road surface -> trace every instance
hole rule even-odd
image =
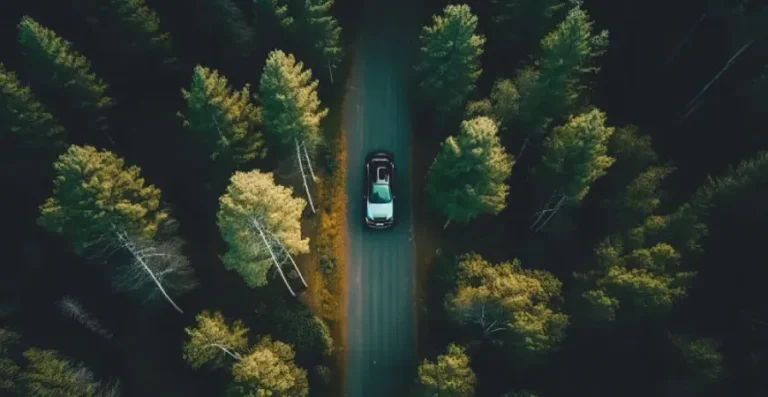
[[[413,380],[415,364],[415,316],[414,303],[415,251],[410,232],[412,228],[411,171],[411,134],[407,92],[412,68],[411,53],[419,34],[402,18],[408,7],[397,7],[395,1],[369,1],[357,51],[353,56],[353,67],[344,104],[344,123],[346,135],[347,155],[349,259],[347,308],[346,397],[401,396]],[[375,150],[387,150],[394,154],[396,180],[395,201],[395,227],[389,230],[368,230],[363,224],[363,198],[364,163],[366,154]]]

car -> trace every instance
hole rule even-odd
[[[364,204],[364,221],[367,226],[374,229],[385,229],[394,226],[394,174],[395,168],[393,156],[391,153],[384,151],[375,151],[367,155],[365,163]]]

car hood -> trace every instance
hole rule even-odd
[[[370,219],[377,218],[384,218],[388,219],[393,217],[393,202],[384,204],[377,204],[367,203],[367,215]]]

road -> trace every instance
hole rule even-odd
[[[369,1],[357,51],[353,56],[353,66],[344,105],[344,122],[347,148],[348,214],[348,254],[346,382],[346,397],[401,396],[414,378],[415,358],[415,251],[410,232],[412,227],[411,144],[411,128],[407,94],[412,63],[410,58],[419,33],[409,27],[416,25],[403,20],[408,8],[397,6],[398,1]],[[368,230],[363,224],[363,201],[364,159],[368,152],[381,149],[393,152],[396,167],[395,227],[389,230]]]

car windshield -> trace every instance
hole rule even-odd
[[[374,204],[384,204],[388,203],[392,201],[390,193],[390,187],[386,184],[377,183],[372,185],[372,191],[370,199],[370,202]]]

